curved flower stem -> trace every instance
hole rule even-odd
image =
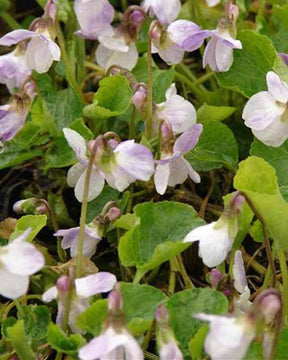
[[[168,290],[171,295],[174,294],[176,285],[176,275],[178,268],[177,264],[177,260],[176,258],[172,258],[170,261],[170,266],[169,283]]]
[[[66,296],[65,310],[62,323],[62,327],[63,331],[67,332],[69,319],[70,312],[71,308],[73,292],[74,283],[74,279],[70,274],[69,279],[69,287],[68,292]]]
[[[278,254],[281,271],[282,276],[283,292],[283,309],[284,321],[287,316],[288,318],[288,276],[286,259],[284,251],[282,249],[278,248]]]
[[[137,270],[134,277],[133,282],[133,284],[139,284],[143,276],[145,275],[146,271],[141,269],[137,269]]]
[[[75,274],[76,278],[77,278],[81,277],[82,271],[83,253],[83,249],[85,233],[86,218],[87,212],[88,200],[88,196],[90,181],[91,174],[94,160],[98,144],[98,143],[99,142],[95,141],[91,152],[86,172],[86,174],[84,186],[82,206],[81,205],[80,227],[78,237],[78,244],[76,264],[76,270]]]
[[[207,91],[203,92],[205,91],[199,89],[197,86],[197,85],[184,75],[178,72],[176,72],[175,75],[176,80],[180,80],[181,81],[186,85],[188,86],[188,87],[195,95],[197,97],[201,100],[204,100],[206,95],[209,92]]]
[[[185,288],[187,289],[191,289],[195,288],[195,287],[187,273],[184,265],[183,260],[181,255],[177,255],[177,259],[179,271],[182,277],[185,284]]]
[[[7,318],[10,311],[16,306],[16,302],[14,301],[13,301],[5,307],[2,312],[1,317],[2,321]],[[23,301],[31,300],[33,299],[42,300],[42,297],[39,295],[27,295],[25,296],[24,296],[18,300],[18,304],[22,302]]]
[[[276,269],[273,258],[270,245],[268,233],[265,221],[262,216],[258,211],[251,200],[250,199],[244,192],[240,193],[244,196],[247,203],[256,216],[259,220],[262,226],[265,247],[268,260],[269,264],[272,274],[272,287],[275,287],[276,281]]]
[[[151,23],[149,29],[147,39],[147,109],[145,129],[145,134],[147,139],[150,139],[152,135],[152,126],[153,104],[153,91],[152,70],[152,49],[151,51],[152,43],[152,32],[158,21],[156,20]]]

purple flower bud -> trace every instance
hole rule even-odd
[[[271,323],[276,317],[277,315],[281,314],[283,304],[281,295],[278,290],[274,289],[271,288],[266,290],[257,296],[253,304],[257,312],[259,310],[264,317],[266,325],[267,324]]]
[[[115,313],[121,312],[123,307],[123,300],[122,295],[120,289],[120,285],[118,284],[116,284],[115,289],[109,293],[108,300],[108,308],[110,312]]]
[[[143,111],[144,108],[146,104],[147,100],[147,89],[143,86],[139,86],[138,90],[135,92],[132,99],[135,106],[139,111]]]
[[[137,28],[138,29],[140,28],[145,19],[145,18],[142,12],[138,10],[134,10],[130,15],[130,19]]]
[[[217,269],[215,268],[211,270],[210,275],[210,283],[213,289],[216,289],[218,287],[219,283],[223,277],[223,274]]]
[[[44,214],[48,212],[47,202],[46,204],[45,200],[35,198],[31,198],[29,199],[21,200],[16,202],[13,206],[13,211],[19,214]]]
[[[70,284],[70,280],[68,276],[61,276],[57,281],[56,285],[57,289],[60,294],[66,294],[69,290]]]
[[[57,10],[56,5],[56,1],[54,0],[48,0],[45,6],[44,11],[44,16],[42,17],[46,18],[51,19],[53,23],[55,22],[56,18],[56,14]]]
[[[121,211],[120,209],[116,207],[112,207],[109,211],[107,215],[107,218],[112,222],[116,221],[120,216],[121,215]]]
[[[168,323],[169,319],[169,314],[167,309],[164,304],[161,304],[156,310],[155,314],[155,318],[157,322],[163,322]]]

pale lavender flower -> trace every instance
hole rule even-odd
[[[40,251],[32,244],[25,241],[32,229],[28,229],[7,245],[0,247],[0,293],[1,295],[11,299],[15,299],[26,294],[29,284],[29,276],[39,271],[44,266],[45,262],[44,257]]]
[[[204,264],[209,267],[214,267],[222,263],[226,258],[232,246],[238,231],[238,218],[241,207],[243,196],[235,194],[226,210],[217,221],[198,227],[190,232],[184,239],[184,243],[199,241],[199,255],[202,259]],[[238,196],[241,200],[237,201]]]
[[[70,248],[70,253],[71,257],[76,257],[78,252],[78,239],[80,226],[68,229],[60,229],[53,235],[58,237],[59,236],[64,238],[61,243],[62,249],[66,249]],[[96,251],[97,245],[101,239],[101,234],[99,234],[99,229],[96,227],[94,227],[87,225],[85,227],[85,234],[83,248],[83,256],[89,258],[93,256]]]
[[[14,95],[11,103],[6,105],[0,106],[0,139],[5,142],[11,140],[21,129],[23,127],[35,94],[35,84],[31,82],[22,85],[22,87],[17,94]]]
[[[177,64],[182,61],[185,51],[195,51],[202,45],[206,37],[210,36],[210,30],[201,30],[199,26],[190,21],[184,20],[178,20],[171,23],[167,28],[160,23],[156,23],[151,32],[152,46],[152,53],[158,53],[161,58],[168,64]]]
[[[221,18],[216,29],[210,32],[211,38],[205,49],[203,60],[203,67],[209,66],[213,71],[218,72],[225,72],[229,70],[233,62],[233,49],[242,49],[242,45],[241,41],[235,39],[236,37],[236,22],[238,15],[238,7],[229,3],[226,7],[226,16]]]
[[[144,0],[141,4],[142,8],[148,13],[150,17],[154,17],[156,15],[159,20],[162,24],[168,25],[169,24],[176,19],[180,11],[181,7],[181,1],[179,0]]]
[[[278,54],[285,64],[288,65],[288,54],[284,53],[278,53]]]
[[[81,29],[75,33],[82,37],[89,39],[98,39],[98,36],[101,35],[112,36],[114,32],[111,24],[113,20],[114,16],[114,9],[108,0],[75,0],[74,5],[74,10]]]
[[[210,329],[205,341],[205,351],[208,353],[212,360],[221,360],[225,359],[242,360],[244,357],[251,343],[255,336],[255,327],[244,317],[240,317],[238,318],[204,314],[196,314],[196,318],[210,323]]]
[[[158,120],[154,125],[158,129],[160,121],[163,120],[168,121],[172,128],[174,135],[179,134],[190,129],[196,122],[197,115],[194,106],[190,102],[186,100],[181,96],[177,94],[177,90],[174,82],[166,92],[166,101],[155,106],[155,115]]]
[[[276,147],[281,146],[288,137],[288,114],[287,110],[288,98],[288,87],[286,83],[282,82],[278,75],[275,72],[269,71],[266,76],[268,91],[261,91],[252,96],[247,103],[244,108],[242,116],[245,122],[245,125],[252,129],[253,135],[266,145]]]
[[[75,290],[74,288],[74,284],[71,284],[72,280],[67,276],[63,276],[57,280],[57,284],[45,292],[42,297],[43,301],[49,302],[57,298],[58,302],[58,310],[56,322],[61,327],[66,308],[67,295],[72,290],[72,299],[68,323],[73,332],[83,333],[76,325],[76,317],[89,307],[89,303],[88,298],[94,295],[108,292],[112,290],[117,281],[115,276],[113,274],[106,272],[100,272],[81,278],[75,279]]]
[[[53,25],[55,21],[56,11],[55,0],[49,0],[46,5],[43,17],[34,21],[31,25],[32,30],[17,29],[3,36],[0,40],[0,45],[9,46],[16,44],[22,41],[30,39],[26,49],[25,56],[27,67],[32,70],[35,70],[39,73],[43,73],[47,72],[54,61],[59,61],[61,53],[59,47],[53,40],[54,36],[53,31]]]
[[[78,355],[81,360],[106,360],[110,359],[125,360],[144,360],[144,356],[140,346],[126,328],[125,323],[124,315],[122,311],[122,297],[118,289],[111,292],[108,297],[108,310],[109,308],[108,316],[106,320],[106,327],[103,333],[99,336],[93,339],[86,345],[80,349]]]
[[[16,49],[9,53],[4,55],[0,56],[0,83],[4,84],[9,88],[10,93],[14,93],[20,86],[31,74],[31,70],[27,67],[25,59],[25,51],[21,43]]]
[[[182,184],[186,180],[188,176],[196,183],[200,183],[200,176],[192,167],[188,161],[184,157],[184,155],[195,147],[202,132],[203,128],[201,124],[195,124],[188,130],[181,135],[175,142],[173,148],[171,148],[171,140],[173,140],[173,135],[169,125],[164,121],[161,127],[163,144],[161,154],[161,159],[156,161],[157,165],[155,172],[154,179],[156,190],[159,194],[164,195],[168,185],[173,187],[178,184]]]
[[[94,141],[98,143],[96,154],[90,180],[88,199],[90,201],[97,197],[101,192],[104,186],[105,180],[112,187],[121,192],[125,190],[130,184],[137,180],[148,181],[154,172],[154,164],[153,155],[149,149],[142,145],[134,143],[134,140],[129,140],[119,143],[119,139],[107,139],[102,135],[90,143],[89,148],[93,147]],[[67,177],[68,186],[75,187],[75,196],[81,202],[82,200],[88,160],[89,152],[84,138],[75,131],[65,127],[64,134],[69,144],[75,152],[79,162],[69,169]]]

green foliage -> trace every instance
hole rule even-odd
[[[79,334],[73,334],[69,336],[64,333],[59,327],[59,326],[52,323],[51,322],[48,326],[47,335],[47,339],[52,348],[57,351],[61,353],[64,353],[71,356],[76,355],[80,347],[82,347],[86,342],[84,338]]]
[[[154,63],[152,69],[153,93],[153,98],[155,103],[160,103],[166,100],[165,93],[172,83],[175,75],[175,71],[173,67],[168,70],[160,70]],[[143,82],[147,83],[147,59],[143,57],[139,59],[137,64],[132,73],[139,82]]]
[[[196,360],[200,359],[203,355],[203,349],[206,336],[209,330],[209,326],[202,326],[197,332],[194,337],[190,340],[189,345],[189,349],[192,360]]]
[[[18,320],[14,325],[8,328],[7,329],[8,337],[12,344],[14,349],[20,360],[30,360],[35,358],[35,356],[31,347],[31,342],[27,337],[25,333],[24,322],[23,320]]]
[[[108,304],[107,299],[100,299],[95,302],[88,308],[81,313],[77,318],[76,323],[78,327],[86,332],[88,332],[94,336],[98,336],[102,330],[104,322],[108,312]]]
[[[270,39],[263,35],[260,35],[250,30],[247,30],[239,32],[238,39],[242,42],[243,50],[234,50],[234,61],[229,71],[217,74],[217,78],[221,86],[225,88],[240,92],[245,96],[249,97],[258,92],[267,89],[266,84],[266,75],[268,71],[272,70],[275,58],[276,58],[276,51]]]
[[[20,218],[17,222],[16,227],[12,235],[11,236],[10,240],[13,240],[19,236],[26,230],[29,228],[32,230],[28,236],[26,241],[31,242],[43,227],[46,225],[47,219],[46,215],[25,215]]]
[[[234,187],[238,190],[245,192],[265,222],[267,227],[273,238],[284,251],[288,251],[288,225],[287,221],[288,211],[288,205],[282,197],[277,184],[277,178],[274,169],[262,159],[254,156],[240,163],[238,171],[234,179]]]
[[[199,329],[203,327],[204,323],[194,318],[194,315],[201,313],[224,314],[228,309],[228,302],[226,297],[221,293],[208,288],[202,289],[198,288],[191,290],[186,290],[176,293],[168,300],[167,305],[169,311],[171,322],[176,338],[180,345],[185,355],[189,355],[188,345],[190,340],[196,336]]]
[[[125,113],[128,109],[131,103],[132,95],[132,91],[129,83],[126,77],[119,74],[107,77],[100,81],[98,90],[95,94],[91,105],[87,105],[84,109],[84,115],[90,118],[98,120],[120,115]]]
[[[190,245],[183,242],[184,237],[193,229],[203,224],[203,220],[198,217],[194,209],[187,205],[170,201],[172,202],[163,202],[155,203],[149,202],[140,204],[134,207],[134,214],[140,219],[140,223],[130,230],[121,238],[118,250],[121,262],[125,266],[135,266],[145,272],[154,268],[164,262],[172,258],[186,249]]]
[[[236,109],[235,107],[223,106],[212,106],[205,103],[197,110],[197,122],[204,123],[204,125],[206,121],[220,121],[224,120],[228,118],[234,113]]]
[[[288,37],[287,33],[288,29],[288,5],[280,6],[276,4],[273,7],[273,13],[270,18],[267,30],[265,34],[270,37],[273,43],[278,52],[288,53]]]
[[[238,150],[236,141],[232,132],[226,125],[215,121],[203,121],[203,131],[196,147],[189,152],[186,156],[187,159],[195,170],[202,171],[207,171],[220,168],[224,166],[229,169],[236,169],[238,158]]]

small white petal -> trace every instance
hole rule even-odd
[[[88,201],[92,201],[94,199],[100,194],[103,189],[105,181],[102,172],[98,171],[99,170],[92,169],[90,178],[88,196]],[[80,202],[84,201],[83,200],[84,187],[85,183],[86,175],[87,170],[84,170],[84,171],[78,180],[74,190],[76,198]]]
[[[240,294],[244,293],[247,287],[247,282],[245,269],[243,260],[242,253],[239,249],[235,252],[234,259],[233,271],[234,283],[234,287]]]
[[[287,114],[283,114],[287,116],[284,116],[276,118],[273,122],[264,129],[262,130],[254,130],[252,129],[253,134],[261,141],[266,145],[269,146],[277,147],[281,146],[288,137],[288,123]]]
[[[85,140],[80,134],[73,130],[68,128],[63,128],[64,135],[70,147],[72,148],[80,162],[83,162],[83,160],[87,161],[86,153],[87,149],[86,142]]]
[[[276,101],[286,104],[288,100],[288,89],[286,85],[287,84],[284,84],[276,73],[272,71],[269,71],[266,76],[268,91],[274,99]]]
[[[71,187],[75,187],[80,177],[85,170],[85,166],[80,163],[76,163],[68,170],[67,175],[67,184]]]
[[[56,286],[54,286],[52,287],[45,292],[44,293],[42,296],[43,301],[45,302],[49,302],[57,298],[58,294],[58,291]]]
[[[104,292],[108,292],[112,290],[115,285],[117,281],[116,277],[112,274],[107,272],[98,272],[100,273],[93,274],[83,278],[76,279],[75,282],[77,295],[84,298],[90,297],[90,296]]]
[[[1,295],[11,299],[15,299],[26,294],[28,290],[29,282],[29,276],[21,275],[12,273],[3,267],[1,268],[0,269],[0,293]]]
[[[155,171],[154,178],[155,187],[158,194],[163,195],[165,192],[167,188],[170,174],[170,167],[169,163],[165,164],[158,164]]]
[[[95,54],[96,56],[96,62],[107,71],[112,65],[115,65],[131,70],[136,66],[138,59],[138,52],[134,43],[131,43],[129,47],[127,52],[111,50],[100,44],[97,49]]]

